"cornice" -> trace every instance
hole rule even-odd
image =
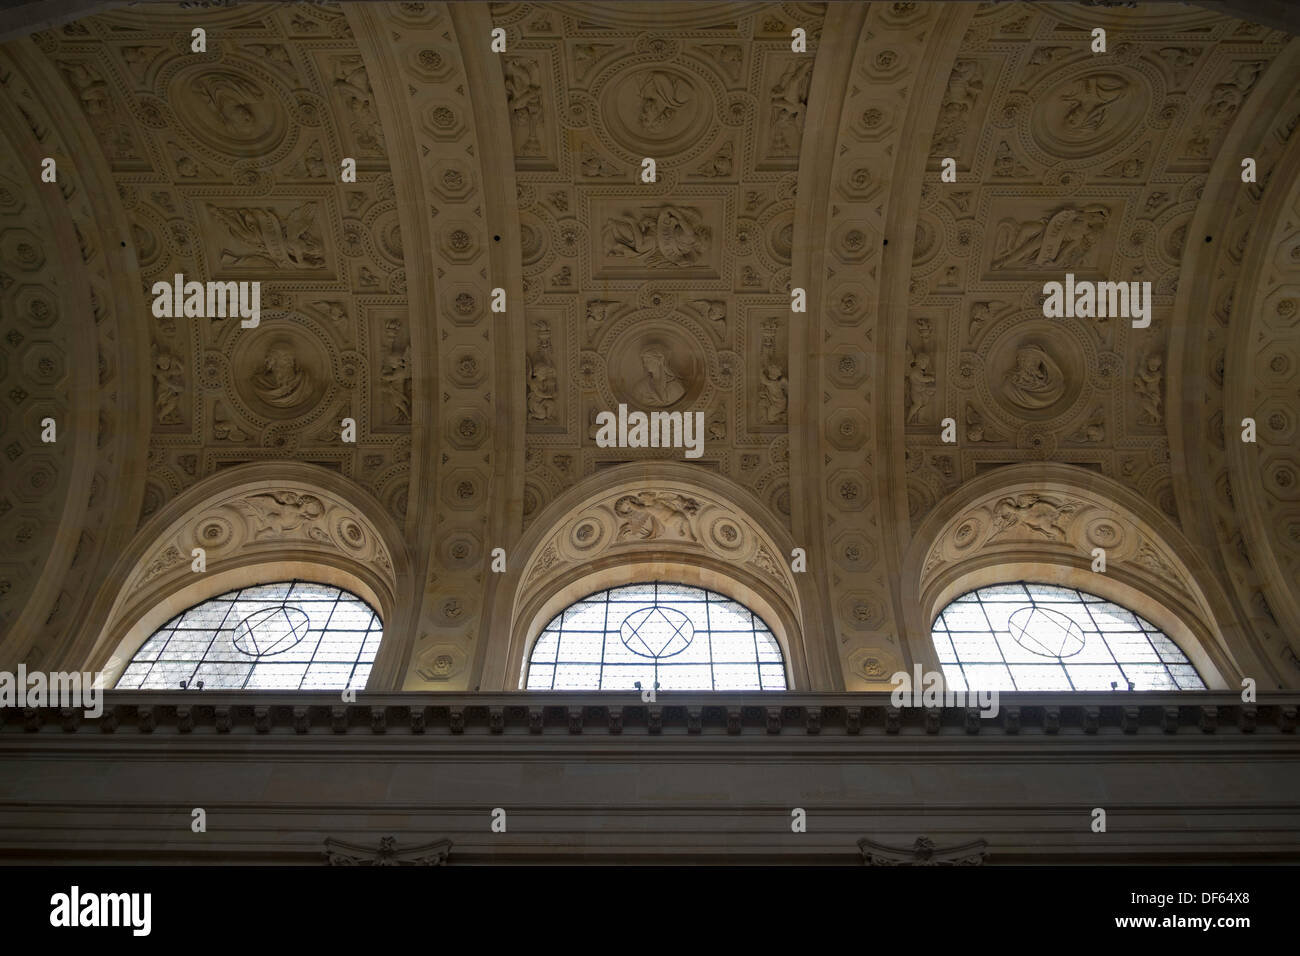
[[[109,692],[104,695],[103,716],[87,719],[80,708],[36,707],[0,709],[0,749],[21,748],[64,735],[108,737],[168,736],[265,738],[386,736],[394,738],[567,736],[709,738],[781,736],[788,739],[834,738],[941,737],[954,747],[977,738],[1044,742],[1045,738],[1142,738],[1144,747],[1162,747],[1174,741],[1222,739],[1269,739],[1293,749],[1300,694],[1265,694],[1252,704],[1231,693],[1001,694],[997,715],[985,719],[975,707],[894,707],[888,693],[763,695],[750,693],[662,694],[656,703],[645,703],[633,695],[601,693],[400,693],[363,695],[355,702],[341,702],[337,694],[237,692]]]

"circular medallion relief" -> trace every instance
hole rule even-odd
[[[330,362],[322,345],[310,334],[292,327],[283,327],[270,334],[242,338],[231,361],[232,372],[238,394],[257,415],[274,419],[287,419],[321,412],[323,397],[330,386]]]
[[[701,80],[677,68],[658,63],[623,72],[607,84],[600,98],[600,121],[617,142],[633,154],[660,157],[692,146],[704,136],[714,117],[710,92]]]
[[[206,64],[195,69],[179,73],[171,86],[171,101],[177,105],[176,113],[188,130],[202,143],[224,154],[235,156],[260,156],[274,149],[284,137],[287,127],[287,114],[275,90],[267,82],[226,66],[216,67]]]
[[[1058,157],[1069,158],[1099,155],[1122,141],[1128,142],[1130,133],[1146,118],[1150,97],[1146,82],[1136,75],[1114,71],[1090,71],[1059,82],[1036,97],[1030,127],[1033,137],[1043,149]]]
[[[988,356],[986,370],[988,389],[1000,405],[1015,418],[1040,421],[1055,417],[1069,409],[1080,395],[1083,380],[1077,368],[1080,363],[1077,345],[1056,333],[1041,329],[1029,333],[1005,336],[993,346]]]
[[[645,329],[633,329],[623,335],[611,350],[607,363],[610,385],[616,397],[634,408],[645,410],[679,408],[699,397],[705,378],[704,360],[691,339],[685,332],[666,324]]]

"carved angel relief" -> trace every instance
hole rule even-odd
[[[1201,112],[1200,122],[1194,129],[1187,148],[1187,155],[1200,158],[1208,156],[1212,142],[1222,135],[1238,112],[1263,72],[1265,64],[1261,62],[1238,63],[1227,80],[1216,85]]]
[[[602,238],[605,254],[612,258],[635,259],[652,268],[688,267],[696,265],[709,251],[712,240],[712,231],[703,222],[697,210],[673,205],[665,205],[609,217],[602,226]]]
[[[616,501],[614,511],[623,520],[618,529],[618,539],[633,538],[643,540],[671,538],[698,542],[695,519],[702,505],[696,499],[672,492],[644,491],[634,495],[626,495]]]
[[[518,57],[505,57],[502,64],[504,73],[507,101],[515,143],[515,155],[520,156],[539,156],[543,152],[539,136],[539,130],[543,122],[542,89],[540,82],[540,67],[537,61]]]
[[[906,423],[911,424],[920,422],[922,412],[926,410],[934,398],[937,379],[932,369],[931,355],[925,351],[915,352],[910,344],[904,344],[908,369],[904,383],[906,418]]]
[[[526,356],[526,382],[527,410],[529,421],[547,423],[555,421],[558,392],[558,374],[553,360],[550,325],[544,321],[537,321],[535,325],[538,337],[538,348],[532,355]]]
[[[1064,525],[1066,520],[1079,509],[1075,503],[1033,494],[1021,494],[1001,499],[994,508],[994,531],[989,537],[990,542],[1018,525],[1048,540],[1063,541],[1067,538]]]
[[[373,90],[361,57],[357,55],[349,55],[336,59],[332,86],[346,106],[350,129],[358,148],[367,155],[382,155],[384,151],[384,141],[382,128],[374,101]]]
[[[1108,208],[1097,203],[1081,207],[1066,206],[1048,217],[1023,222],[1008,217],[999,223],[994,234],[994,253],[991,264],[994,269],[1054,269],[1080,265],[1099,241],[1110,216]]]
[[[155,343],[152,350],[155,408],[155,421],[160,424],[175,424],[181,422],[180,400],[185,391],[185,378],[183,368],[179,359],[165,348]]]
[[[778,341],[780,330],[780,323],[773,318],[763,322],[761,342],[762,348],[762,359],[758,392],[758,402],[764,424],[788,424],[789,386],[787,371],[779,356],[781,351]]]
[[[379,377],[379,392],[392,408],[398,422],[411,422],[411,412],[412,349],[409,343],[403,344],[400,338],[400,321],[391,318],[386,324],[384,340],[385,351],[382,359]]]
[[[301,530],[305,536],[324,542],[330,542],[329,534],[317,524],[325,512],[324,502],[314,495],[289,491],[279,491],[249,495],[237,501],[249,514],[255,522],[254,539],[267,535],[288,535]]]
[[[983,68],[977,60],[959,60],[954,66],[940,111],[930,156],[936,157],[953,156],[965,140],[973,110],[979,95],[983,88]]]
[[[1144,424],[1159,425],[1163,424],[1164,416],[1162,405],[1163,399],[1163,355],[1154,352],[1147,355],[1140,365],[1133,382],[1141,410],[1139,421]]]
[[[771,127],[769,152],[773,155],[796,155],[801,139],[811,79],[812,67],[811,58],[801,58],[791,61],[772,88],[770,94]]]

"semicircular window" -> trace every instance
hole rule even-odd
[[[382,637],[382,622],[363,599],[331,585],[290,580],[235,590],[192,607],[163,625],[141,646],[115,686],[120,689],[234,689],[327,690],[364,687]]]
[[[954,689],[1023,691],[1202,690],[1207,687],[1185,654],[1163,631],[1126,608],[1078,589],[1022,582],[978,588],[952,601],[933,622],[932,636],[947,684]]]
[[[787,690],[782,650],[770,627],[747,607],[723,595],[696,587],[660,581],[622,586],[597,592],[571,605],[548,624],[534,644],[527,671],[526,690]]]

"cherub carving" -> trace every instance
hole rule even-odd
[[[811,78],[812,62],[808,57],[800,57],[791,61],[771,90],[770,104],[771,114],[771,149],[779,153],[789,153],[796,149],[803,124]]]
[[[539,351],[535,356],[526,356],[526,401],[529,420],[545,423],[554,419],[558,390],[557,371],[546,353]]]
[[[525,130],[526,136],[518,146],[518,153],[522,156],[538,155],[542,152],[537,131],[542,120],[542,107],[540,77],[540,68],[537,62],[516,57],[508,57],[503,60],[507,106],[511,113],[512,127]]]
[[[1163,356],[1158,353],[1150,353],[1140,366],[1133,382],[1142,411],[1138,419],[1145,424],[1159,425],[1163,423]]]
[[[1069,502],[1058,503],[1052,499],[1028,493],[1001,499],[995,506],[993,523],[996,531],[989,538],[996,537],[1018,524],[1046,539],[1060,541],[1065,539],[1066,533],[1062,520],[1077,511],[1077,506]]]
[[[770,362],[763,367],[759,384],[759,403],[762,408],[765,422],[769,424],[786,423],[788,417],[789,391],[788,378],[783,368],[775,362]]]
[[[179,400],[184,391],[184,375],[179,360],[169,352],[153,344],[152,351],[155,408],[156,420],[161,424],[172,424],[180,421]]]
[[[594,342],[600,327],[608,318],[612,309],[619,304],[616,300],[593,299],[587,302],[585,312],[585,319],[588,341]]]
[[[932,359],[926,351],[914,352],[910,344],[905,344],[905,356],[908,366],[905,382],[905,421],[910,424],[919,422],[922,412],[928,407],[934,396],[937,380],[932,370]]]
[[[342,98],[350,114],[350,127],[360,148],[370,154],[381,152],[384,146],[382,128],[376,111],[372,85],[360,56],[345,56],[336,61],[332,85]]]
[[[403,348],[394,336],[387,353],[383,356],[379,378],[381,392],[393,405],[398,421],[409,422],[411,418],[410,388],[412,371],[412,351],[409,343]]]
[[[256,523],[255,538],[266,534],[287,535],[306,527],[311,537],[320,538],[325,533],[314,527],[315,522],[325,514],[325,507],[322,501],[313,495],[287,491],[276,491],[250,495],[242,501],[249,508]]]
[[[634,495],[626,495],[618,499],[614,506],[615,513],[625,519],[619,526],[618,535],[620,539],[629,537],[649,540],[669,536],[692,541],[698,540],[694,527],[694,520],[701,507],[697,500],[672,492],[644,491]]]

